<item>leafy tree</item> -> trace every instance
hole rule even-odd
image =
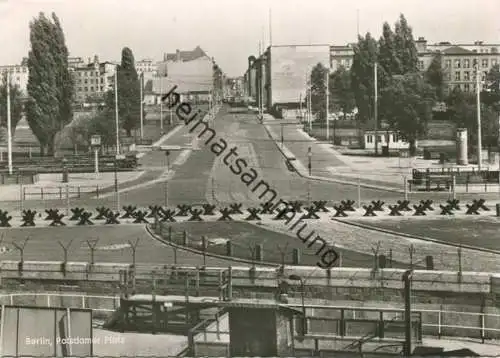
[[[396,48],[396,37],[389,24],[386,21],[383,25],[382,35],[378,43],[379,49],[378,62],[379,64],[378,79],[381,89],[387,85],[389,80],[393,75],[402,74],[402,67],[401,60],[398,56],[398,52]]]
[[[325,120],[326,116],[326,112],[325,108],[326,104],[326,76],[328,69],[319,62],[311,71],[311,110],[314,115],[318,114],[321,120]]]
[[[46,152],[50,155],[54,154],[55,136],[64,126],[72,120],[72,109],[71,102],[73,95],[73,80],[68,68],[68,51],[65,44],[64,35],[59,20],[56,15],[52,13],[52,21],[46,17],[43,12],[30,23],[30,38],[31,48],[28,58],[28,64],[29,74],[27,88],[29,98],[26,104],[26,118],[31,129],[39,141],[42,156]]]
[[[107,91],[105,98],[105,104],[104,108],[96,113],[87,123],[87,137],[90,142],[91,135],[100,135],[102,146],[107,147],[116,145],[116,130],[115,105],[114,107],[115,100],[113,91]]]
[[[378,50],[377,43],[370,33],[366,33],[365,37],[358,36],[358,42],[354,47],[354,52],[353,61],[350,73],[351,73],[351,83],[354,95],[356,105],[358,109],[359,117],[362,121],[366,121],[373,117],[374,93],[374,64],[376,63],[378,56]]]
[[[134,57],[132,51],[126,46],[122,51],[121,65],[117,69],[118,105],[120,126],[125,130],[128,137],[132,136],[132,131],[140,125],[140,83],[138,75],[136,71]],[[114,108],[114,88],[111,92],[113,96],[113,102],[109,104],[108,108]]]
[[[436,100],[440,102],[444,101],[445,95],[445,87],[444,78],[443,65],[442,60],[443,62],[442,54],[438,52],[434,56],[428,68],[425,73],[426,78],[429,84],[433,86],[435,89]]]
[[[416,72],[418,71],[418,53],[413,36],[412,29],[408,24],[405,17],[402,13],[395,25],[395,40],[394,38],[396,52],[400,65],[399,69],[400,73],[395,73],[404,75],[404,74]]]
[[[491,107],[500,113],[500,66],[497,64],[491,68],[487,75],[485,84],[484,89],[481,93],[481,101],[487,105]]]
[[[22,94],[19,87],[11,82],[10,84],[11,116],[11,135],[13,136],[15,132],[16,127],[18,123],[22,118],[23,112],[23,103]],[[0,86],[0,126],[7,128],[7,91],[6,74],[4,74],[2,83]]]
[[[387,107],[386,116],[385,118],[391,128],[397,128],[400,134],[410,145],[410,154],[415,156],[416,150],[416,141],[425,131],[426,124],[432,117],[432,109],[434,96],[432,87],[427,83],[422,75],[417,73],[410,73],[405,75],[393,76],[390,81],[389,85],[382,90],[383,94],[382,99]]]
[[[340,109],[343,113],[344,119],[346,118],[347,113],[352,112],[355,107],[355,101],[354,96],[351,85],[351,76],[350,71],[341,66],[331,75],[330,85],[330,89],[332,101],[332,107],[335,106]]]

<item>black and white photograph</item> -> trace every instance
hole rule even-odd
[[[500,357],[500,1],[496,0],[309,0],[0,0],[0,315],[0,358],[16,357],[174,357],[312,357],[316,358],[465,357]]]

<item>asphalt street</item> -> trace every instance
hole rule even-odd
[[[163,145],[180,146],[181,150],[172,150],[168,159],[170,172],[167,176],[167,159],[164,152],[158,151],[148,153],[139,160],[146,172],[142,177],[132,182],[121,184],[120,190],[136,185],[134,189],[119,193],[120,205],[135,205],[141,207],[156,205],[200,204],[210,202],[222,205],[234,202],[240,202],[247,206],[254,206],[265,200],[258,197],[262,191],[253,192],[241,181],[240,176],[234,174],[223,161],[225,154],[217,157],[204,142],[209,137],[206,133],[198,142],[194,149],[190,149],[193,140],[201,131],[199,127],[191,134],[188,126],[182,125]],[[346,199],[358,200],[359,195],[363,204],[378,199],[388,202],[394,202],[403,198],[403,194],[383,190],[362,188],[358,191],[356,183],[350,185],[306,179],[289,170],[282,155],[274,141],[270,139],[263,125],[259,123],[255,114],[222,107],[212,125],[217,135],[210,144],[221,138],[228,142],[227,153],[231,147],[235,146],[238,157],[246,160],[249,168],[254,168],[259,177],[254,183],[263,180],[278,193],[278,197],[287,200],[301,200],[306,201],[321,200],[338,201]],[[100,206],[116,207],[117,200],[112,188],[108,188],[107,195],[99,197],[73,198],[69,200],[69,207],[82,206],[92,208]],[[44,208],[68,206],[68,201],[64,200],[26,201],[23,208]],[[20,202],[2,202],[2,208],[12,210],[19,209]],[[445,200],[449,198],[449,193],[429,193],[429,198]],[[162,177],[158,182],[145,185],[144,183],[158,178]],[[321,160],[313,164],[321,172]],[[415,195],[414,199],[422,199],[422,195]],[[303,145],[308,146],[306,142],[293,145]]]

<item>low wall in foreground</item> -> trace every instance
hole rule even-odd
[[[117,296],[121,294],[126,272],[128,289],[140,293],[151,293],[154,285],[156,294],[186,294],[186,285],[190,296],[218,296],[220,284],[229,276],[229,268],[156,266],[135,268],[129,264],[121,264],[76,262],[2,261],[0,265],[0,289],[3,294],[18,292],[66,292],[80,297],[67,300],[74,303],[87,302],[80,295],[102,295]],[[424,334],[441,335],[454,335],[485,338],[500,338],[500,311],[498,303],[500,296],[500,274],[471,272],[429,271],[415,270],[412,277],[413,310],[423,310]],[[305,295],[309,304],[345,305],[351,307],[370,307],[403,308],[403,287],[402,276],[405,270],[397,269],[382,269],[375,271],[369,269],[337,268],[326,270],[310,267],[287,266],[282,270],[272,267],[231,267],[232,294],[234,298],[273,298],[280,280],[294,274],[305,280]],[[300,301],[300,282],[288,280],[290,297],[294,304]],[[94,305],[111,310],[116,307],[116,301],[107,299],[104,303],[97,297],[92,299]],[[315,316],[324,317],[328,315],[324,310],[314,309],[310,312]],[[63,301],[54,297],[51,302],[63,305]],[[43,304],[48,299],[39,297],[36,302]]]

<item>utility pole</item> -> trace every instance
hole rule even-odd
[[[140,135],[141,141],[143,138],[144,131],[143,124],[144,120],[143,111],[144,113],[143,106],[143,94],[144,78],[144,74],[145,73],[141,72],[140,79]]]
[[[307,109],[309,120],[309,133],[313,132],[312,131],[312,101],[311,96],[312,94],[311,83],[309,80],[309,86],[308,84],[307,88],[309,92],[309,96],[307,96],[307,102],[308,100]]]
[[[118,101],[118,92],[117,77],[118,67],[116,67],[114,76],[115,88],[114,90],[115,94],[115,115],[116,135],[116,155],[120,155],[120,148],[119,127],[119,122]]]
[[[325,92],[326,98],[326,140],[329,141],[329,136],[330,138],[329,131],[329,79],[330,65],[329,65],[326,70]]]
[[[374,115],[375,129],[374,133],[375,141],[375,154],[378,155],[378,66],[377,62],[375,62],[374,67]]]
[[[163,122],[163,78],[165,77],[160,77],[160,121],[161,133],[163,134],[164,127]]]
[[[301,122],[302,124],[304,121],[303,117],[302,104],[302,95],[300,92],[299,97],[299,110]]]
[[[272,46],[272,10],[273,9],[269,8],[269,42],[271,48]]]
[[[10,86],[10,73],[8,70],[7,75],[6,81],[7,89],[7,127],[8,149],[8,167],[9,175],[13,175],[12,158],[12,139],[11,116],[11,109]]]
[[[479,63],[479,58],[476,61],[476,94],[477,116],[477,144],[478,170],[481,171],[482,167],[482,147],[481,118],[481,113],[480,90],[480,85],[481,75]]]

